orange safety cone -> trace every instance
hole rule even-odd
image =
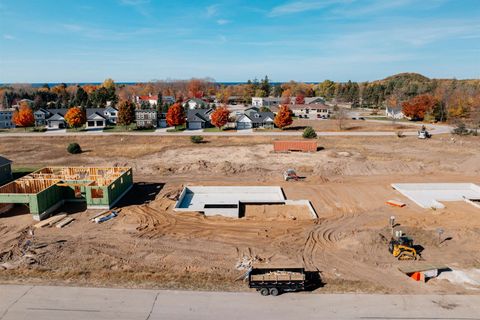
[[[410,275],[410,277],[416,281],[424,281],[424,276],[422,272],[415,272]]]

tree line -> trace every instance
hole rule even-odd
[[[444,121],[459,119],[473,120],[480,110],[480,80],[431,79],[415,73],[402,73],[381,80],[370,82],[336,82],[328,80],[318,83],[305,83],[292,81],[283,83],[272,83],[267,76],[259,80],[255,78],[244,83],[231,85],[222,85],[209,78],[201,79],[159,81],[129,85],[117,84],[109,78],[99,85],[71,85],[61,84],[51,87],[47,85],[37,88],[27,85],[14,85],[0,87],[0,107],[9,108],[17,101],[23,99],[32,100],[33,111],[41,108],[104,107],[108,104],[114,106],[123,101],[132,101],[135,96],[153,95],[157,97],[157,104],[159,111],[166,113],[171,105],[164,103],[162,97],[169,96],[176,102],[181,102],[189,98],[196,98],[212,102],[214,98],[221,104],[227,104],[234,97],[235,101],[250,104],[252,97],[282,97],[282,103],[287,104],[293,101],[298,104],[303,104],[306,97],[322,97],[334,104],[349,104],[353,107],[367,107],[377,109],[391,108],[403,109],[412,119]],[[144,101],[137,108],[151,108],[150,104]]]

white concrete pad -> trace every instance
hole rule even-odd
[[[446,207],[439,201],[468,201],[474,199],[480,199],[480,186],[472,183],[401,183],[397,184],[392,184],[392,187],[400,192],[405,196],[423,208],[442,208]]]
[[[219,214],[231,217],[239,217],[239,211],[240,203],[284,203],[286,199],[280,187],[254,186],[192,186],[184,188],[175,206],[175,211],[196,211],[203,212],[207,215],[212,215]]]

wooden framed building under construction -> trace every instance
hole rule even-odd
[[[68,201],[85,201],[88,209],[110,209],[133,187],[132,169],[125,167],[46,167],[0,187],[0,203],[14,203],[27,204],[35,220],[41,220],[49,215],[53,211]]]

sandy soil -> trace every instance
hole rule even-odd
[[[363,121],[364,120],[343,120],[340,127],[339,121],[334,119],[328,120],[295,119],[290,128],[291,130],[302,129],[305,127],[310,126],[317,131],[327,132],[330,131],[334,132],[341,131],[358,131],[362,132],[369,131],[382,131],[391,132],[404,131],[402,132],[411,131],[417,131],[419,127],[402,122],[396,122],[386,121],[383,123]]]
[[[480,210],[465,203],[448,203],[446,208],[436,211],[421,209],[390,187],[391,183],[421,181],[480,182],[480,139],[473,137],[452,139],[448,136],[436,137],[426,142],[414,138],[378,137],[332,137],[319,139],[319,145],[325,149],[313,154],[291,153],[273,154],[270,137],[211,137],[206,144],[192,145],[186,137],[79,137],[75,139],[88,152],[76,156],[68,155],[64,149],[72,137],[4,138],[0,139],[0,154],[12,159],[17,167],[35,167],[49,165],[129,165],[134,167],[135,188],[120,205],[122,209],[118,218],[97,226],[88,220],[95,212],[87,211],[80,205],[70,205],[62,209],[77,219],[64,229],[51,228],[31,230],[34,223],[24,207],[17,207],[0,216],[0,263],[9,268],[0,272],[0,281],[10,283],[60,283],[102,286],[179,288],[215,290],[248,290],[244,282],[236,281],[244,272],[235,268],[240,261],[252,259],[263,263],[301,265],[312,271],[320,271],[324,286],[316,292],[459,293],[479,293],[445,280],[432,280],[425,284],[415,283],[397,270],[400,266],[425,263],[446,264],[452,268],[480,268]],[[183,185],[281,185],[288,199],[309,199],[319,215],[318,219],[290,219],[286,209],[249,208],[245,217],[237,220],[219,217],[208,218],[196,213],[175,214],[172,210],[176,198]],[[414,238],[424,249],[422,253],[423,261],[398,262],[388,252],[384,238],[389,238],[388,217],[395,215],[400,229]],[[280,173],[287,168],[294,168],[306,179],[296,182],[284,182]],[[405,208],[393,208],[384,203],[390,199],[398,199],[408,204]],[[446,230],[440,243],[436,231],[439,227]]]

